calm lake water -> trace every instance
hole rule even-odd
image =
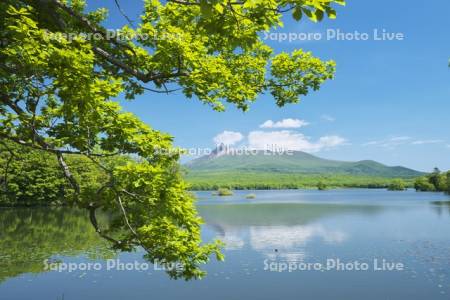
[[[66,209],[0,209],[0,299],[64,300],[117,299],[284,299],[450,299],[450,196],[438,193],[394,192],[379,190],[341,190],[337,191],[255,191],[256,199],[244,199],[249,191],[236,192],[233,197],[214,197],[208,192],[199,192],[198,208],[206,223],[203,228],[204,240],[219,238],[225,242],[226,262],[213,262],[205,267],[209,274],[202,280],[188,282],[170,280],[164,272],[151,266],[148,270],[122,271],[117,263],[144,263],[141,252],[116,255],[108,250],[106,244],[95,234],[84,212]],[[43,271],[46,259],[68,263],[96,264],[99,270],[65,272]]]

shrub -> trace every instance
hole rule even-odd
[[[427,177],[420,177],[422,178],[418,178],[415,182],[414,187],[416,190],[417,191],[423,191],[421,192],[428,191],[436,191],[436,190],[435,186],[431,183]]]
[[[407,189],[406,186],[405,182],[401,179],[395,179],[389,184],[388,189],[388,190],[393,191],[403,191]]]
[[[228,188],[219,188],[216,193],[216,195],[221,196],[232,196],[233,194],[233,192]]]
[[[448,189],[448,178],[446,173],[442,173],[441,176],[438,177],[437,182],[436,190],[441,191],[447,191]]]
[[[317,185],[318,190],[321,190],[322,191],[327,189],[327,186],[324,182],[320,181]]]
[[[450,195],[450,171],[448,171],[446,176],[447,178],[447,193],[449,193]]]

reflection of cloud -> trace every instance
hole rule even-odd
[[[228,250],[238,250],[243,248],[245,244],[245,242],[240,236],[239,232],[226,232],[224,233],[226,234],[221,237],[219,237],[220,240],[225,243],[225,249]]]
[[[347,235],[343,232],[339,231],[331,231],[326,229],[321,225],[299,225],[295,226],[266,226],[250,227],[250,243],[253,250],[263,253],[268,259],[282,259],[291,262],[296,262],[303,261],[307,255],[304,249],[308,242],[316,238],[321,238],[324,242],[334,244],[341,243],[347,239]],[[274,252],[276,248],[278,252]]]
[[[327,230],[321,225],[299,225],[295,226],[278,226],[274,227],[270,226],[250,227],[250,241],[252,248],[256,250],[275,249],[284,249],[288,250],[297,247],[306,245],[311,240],[315,238],[320,238],[327,243],[341,243],[347,239],[346,234],[340,231],[333,231]]]
[[[323,243],[336,244],[344,242],[347,238],[347,234],[341,231],[335,230],[329,230],[320,225],[297,225],[293,226],[253,226],[247,227],[249,231],[249,239],[245,238],[247,231],[242,228],[225,227],[221,227],[218,236],[219,239],[225,243],[225,250],[238,250],[243,248],[247,242],[253,250],[259,252],[272,259],[279,258],[283,258],[288,261],[302,261],[306,256],[303,248],[314,239],[321,239]]]
[[[305,259],[307,255],[304,251],[296,252],[284,252],[278,253],[280,252],[276,252],[272,251],[268,251],[264,252],[264,254],[267,259],[276,261],[276,260],[280,261],[293,262],[303,262]]]

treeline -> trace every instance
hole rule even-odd
[[[235,190],[303,189],[316,189],[322,185],[323,189],[336,188],[360,188],[402,190],[413,187],[418,191],[441,191],[450,192],[450,172],[445,172],[435,169],[432,173],[417,179],[400,179],[334,174],[313,174],[235,173],[222,172],[210,174],[187,174],[186,178],[190,186],[190,190],[217,190],[224,187]],[[64,176],[55,155],[51,153],[35,150],[5,141],[0,141],[0,206],[66,205],[71,203],[74,192]],[[90,159],[82,155],[66,155],[66,161],[74,175],[83,187],[85,192],[94,192],[105,183],[108,177],[102,169]],[[109,166],[123,164],[132,159],[124,156],[116,156],[102,159],[102,163]]]
[[[22,147],[11,142],[3,141],[0,144],[0,164],[1,168],[0,179],[0,202],[3,206],[24,205],[22,206],[47,204],[52,205],[62,204],[64,200],[70,193],[70,188],[65,179],[64,175],[59,167],[55,156],[49,153],[32,150],[26,147]]]
[[[333,188],[356,188],[385,189],[390,187],[395,179],[391,178],[387,178],[341,174],[307,174],[267,173],[261,172],[257,173],[235,172],[220,172],[204,174],[199,173],[195,174],[187,174],[186,178],[190,185],[190,190],[216,190],[222,187],[225,187],[236,190],[258,190],[281,189],[316,189],[320,186],[324,186],[328,189]],[[414,183],[414,179],[403,179],[404,187],[413,187]]]
[[[442,172],[436,167],[433,172],[426,176],[418,178],[415,182],[414,186],[417,191],[428,191],[445,192],[450,193],[450,171],[446,172]]]
[[[0,206],[31,206],[54,205],[58,206],[70,204],[74,194],[74,190],[65,178],[57,160],[56,155],[43,151],[36,150],[6,141],[0,141]],[[88,158],[82,155],[67,155],[65,159],[73,174],[83,188],[83,192],[87,193],[95,191],[107,181],[107,175],[98,165]],[[121,157],[110,157],[112,158],[103,159],[102,163],[107,164],[116,164],[121,163],[127,158]]]
[[[190,190],[195,191],[206,191],[217,190],[224,187],[229,189],[236,190],[286,190],[293,189],[291,190],[300,189],[316,189],[320,185],[325,185],[327,189],[334,188],[356,188],[379,189],[384,189],[389,188],[390,184],[372,183],[363,184],[361,183],[347,183],[338,185],[336,184],[330,185],[326,183],[322,182],[318,182],[315,184],[306,184],[294,183],[278,184],[264,183],[254,184],[248,183],[240,184],[236,183],[228,184],[202,183],[190,183]]]

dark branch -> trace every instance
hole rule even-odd
[[[5,134],[0,133],[0,137],[7,139],[17,144],[35,149],[37,150],[44,151],[56,154],[79,155],[85,155],[93,157],[110,157],[115,156],[121,154],[118,152],[106,154],[85,152],[60,149],[46,147],[42,147],[34,143],[28,143],[16,137],[9,136]]]
[[[8,190],[8,182],[9,168],[12,161],[15,156],[14,152],[9,148],[7,144],[2,141],[1,142],[1,143],[5,149],[9,152],[10,155],[6,163],[4,171],[4,176],[3,180],[4,190],[6,193]]]
[[[62,170],[64,174],[64,175],[74,189],[77,196],[81,192],[80,187],[78,183],[72,174],[69,167],[68,166],[65,161],[62,153],[56,153],[56,154],[60,167]]]
[[[119,4],[119,0],[115,0],[115,2],[116,6],[121,14],[127,21],[131,27],[134,27],[133,21],[127,16],[121,7],[120,2]]]
[[[99,208],[92,203],[91,202],[88,208],[90,221],[94,228],[97,233],[103,238],[111,242],[115,245],[118,246],[122,245],[122,242],[111,237],[107,235],[100,229],[96,216],[96,209]]]
[[[107,51],[99,47],[93,47],[93,51],[98,55],[102,57],[107,61],[126,72],[126,73],[135,77],[139,80],[145,83],[153,81],[158,81],[171,79],[189,75],[189,73],[178,70],[177,72],[168,74],[156,74],[152,72],[145,73],[131,66],[117,58]],[[115,46],[128,49],[134,53],[134,49],[130,46],[116,39],[111,39],[103,28],[100,28],[95,25],[88,19],[85,16],[81,15],[68,6],[57,0],[48,0],[56,6],[77,20],[92,32],[95,33],[101,34],[105,40],[114,44]],[[44,0],[40,0],[41,3]]]

